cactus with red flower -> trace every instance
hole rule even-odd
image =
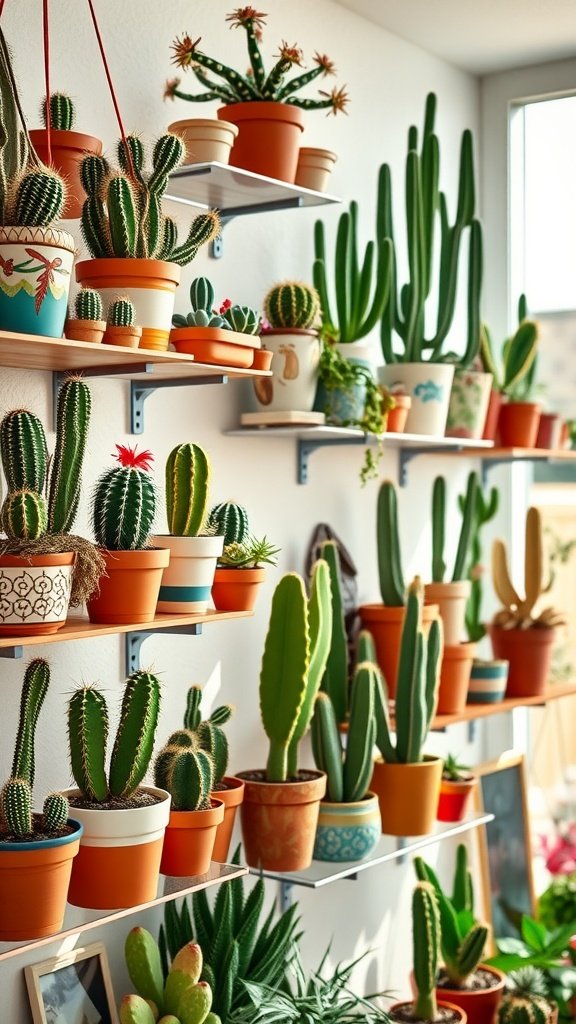
[[[153,456],[148,449],[138,453],[136,448],[116,444],[118,465],[106,470],[97,483],[93,498],[92,523],[97,545],[108,550],[140,550],[146,546],[151,531],[156,509],[156,488],[150,473]]]

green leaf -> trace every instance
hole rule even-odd
[[[521,923],[521,934],[524,941],[532,950],[539,952],[544,951],[546,945],[547,931],[544,926],[537,921],[527,915],[523,915]]]

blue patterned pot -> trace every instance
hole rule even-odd
[[[502,701],[505,695],[507,684],[509,665],[507,660],[498,660],[488,661],[474,660],[472,668],[467,700],[467,704],[479,704],[496,703]]]
[[[313,856],[318,860],[336,862],[347,862],[365,859],[373,850],[381,837],[381,821],[378,798],[374,793],[368,792],[364,800],[352,803],[334,803],[325,801],[321,802]]]
[[[359,422],[363,419],[366,393],[366,385],[360,382],[347,391],[337,388],[328,390],[319,379],[313,410],[325,413],[327,423],[341,426]],[[352,364],[364,367],[374,377],[376,368],[370,358],[371,347],[363,342],[337,343],[337,351]]]
[[[68,296],[74,259],[75,243],[71,235],[66,232],[50,227],[5,227],[0,229],[0,329],[13,333],[38,335],[61,338],[67,313]]]

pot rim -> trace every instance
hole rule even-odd
[[[238,583],[242,581],[250,583],[262,582],[266,574],[266,570],[264,566],[245,567],[221,566],[217,565],[215,572],[215,582],[228,583]],[[241,573],[243,575],[235,579],[237,573]]]
[[[4,853],[19,852],[17,853],[29,852],[48,849],[68,845],[79,840],[83,833],[84,829],[82,823],[73,817],[67,818],[67,824],[74,826],[74,831],[68,835],[30,842],[8,842],[4,841],[0,842],[0,856]]]
[[[435,988],[437,992],[448,993],[452,992],[460,995],[464,995],[468,998],[476,998],[484,996],[504,987],[506,980],[506,975],[497,967],[482,962],[478,965],[477,970],[481,969],[497,977],[497,981],[492,987],[475,990],[440,987]]]
[[[225,808],[224,801],[212,795],[210,797],[211,806],[208,808],[192,810],[179,810],[171,809],[169,821],[167,827],[174,830],[185,829],[189,830],[216,827],[224,820]]]
[[[76,559],[76,553],[64,551],[57,553],[47,553],[39,555],[16,555],[6,554],[0,555],[0,568],[21,568],[23,564],[31,568],[35,568],[73,565]]]
[[[230,132],[236,137],[239,131],[237,124],[215,117],[213,118],[196,118],[180,119],[173,122],[168,126],[167,131],[176,133],[180,130],[186,130],[192,128],[222,127],[222,134]]]
[[[83,277],[95,276],[100,279],[132,276],[136,275],[142,279],[158,277],[165,279],[177,286],[180,281],[180,266],[173,262],[148,258],[116,257],[102,257],[100,258],[87,258],[76,263],[75,268],[76,281],[80,283]],[[108,287],[102,283],[99,287]]]
[[[76,250],[76,243],[72,235],[64,230],[52,227],[5,225],[0,227],[0,244],[13,245],[25,245],[30,243],[44,245],[53,248],[59,248],[74,254]],[[16,237],[9,237],[12,232],[16,233]]]
[[[368,790],[363,798],[358,801],[342,801],[338,802],[322,799],[320,802],[322,808],[328,808],[338,810],[347,808],[368,808],[371,804],[378,803],[378,796],[373,790]]]
[[[398,762],[386,762],[379,754],[374,760],[374,767],[378,766],[379,768],[384,767],[394,769],[419,769],[433,766],[444,762],[440,756],[425,754],[423,760],[419,762],[402,763]]]
[[[361,616],[367,612],[366,618],[371,616],[373,621],[400,622],[404,616],[407,605],[395,606],[389,606],[382,603],[375,602],[359,606],[358,611]],[[423,621],[428,622],[439,617],[439,607],[437,603],[424,601],[422,608]]]
[[[93,152],[98,149],[97,155],[103,152],[103,143],[101,139],[89,133],[80,132],[73,129],[66,130],[62,129],[51,129],[50,136],[52,146],[70,149],[89,150]],[[30,137],[34,143],[35,138],[39,141],[47,137],[47,128],[29,129]],[[93,146],[94,142],[98,146]]]
[[[261,332],[262,337],[273,336],[284,336],[288,335],[305,336],[310,336],[316,339],[319,337],[319,330],[311,328],[282,327],[278,328],[272,327],[264,327]]]
[[[254,772],[265,774],[266,768],[252,769],[246,769],[236,773],[236,777],[246,784],[265,787],[290,787],[294,788],[316,782],[327,777],[325,772],[315,769],[299,769],[298,775],[305,773],[308,777],[305,779],[294,781],[290,781],[270,782],[265,779],[260,780],[244,778],[248,775]]]
[[[303,131],[305,122],[304,112],[293,104],[272,100],[265,101],[261,100],[252,100],[225,104],[218,109],[217,113],[228,112],[236,119],[243,120],[265,119],[286,121],[295,125]]]
[[[459,1022],[455,1022],[455,1024],[466,1024],[467,1020],[467,1014],[462,1008],[446,1000],[437,998],[437,1005],[441,1008],[452,1010],[459,1015]],[[394,1003],[389,1008],[389,1013],[392,1013],[396,1009],[414,1005],[414,1000],[409,999]]]

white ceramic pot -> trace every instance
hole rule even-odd
[[[194,118],[174,122],[168,126],[168,131],[179,135],[183,140],[186,146],[185,165],[208,162],[217,162],[228,165],[231,150],[239,130],[236,124],[223,120],[204,118]]]
[[[295,182],[298,186],[320,192],[326,192],[332,171],[338,156],[334,152],[325,149],[306,147],[300,147]]]
[[[54,633],[65,624],[72,585],[72,574],[75,555],[71,552],[41,555],[28,558],[6,555],[0,557],[0,635],[26,636]]]
[[[412,402],[405,428],[406,433],[418,434],[437,437],[444,437],[454,371],[454,366],[449,364],[425,362],[419,363],[398,363],[381,366],[378,371],[379,382],[388,389],[401,391],[411,396]]]
[[[157,535],[152,540],[153,547],[170,549],[170,563],[164,571],[157,608],[159,613],[194,614],[204,614],[207,610],[215,574],[217,559],[222,553],[224,540],[223,536],[178,537],[169,535]]]
[[[262,335],[262,348],[273,352],[271,367],[273,378],[259,378],[254,381],[254,391],[259,409],[263,411],[278,412],[290,411],[307,412],[312,411],[316,394],[320,353],[320,342],[316,331],[287,328],[268,331]]]
[[[5,226],[0,229],[0,329],[19,334],[30,334],[61,338],[67,314],[68,297],[75,250],[75,241],[69,233],[54,228]]]
[[[424,586],[425,602],[438,605],[443,627],[444,645],[449,646],[460,645],[464,638],[466,605],[470,595],[471,585],[469,579],[455,582],[429,583]]]
[[[446,431],[446,436],[476,439],[482,439],[485,425],[493,379],[492,374],[478,371],[457,368],[454,375],[449,404]]]

